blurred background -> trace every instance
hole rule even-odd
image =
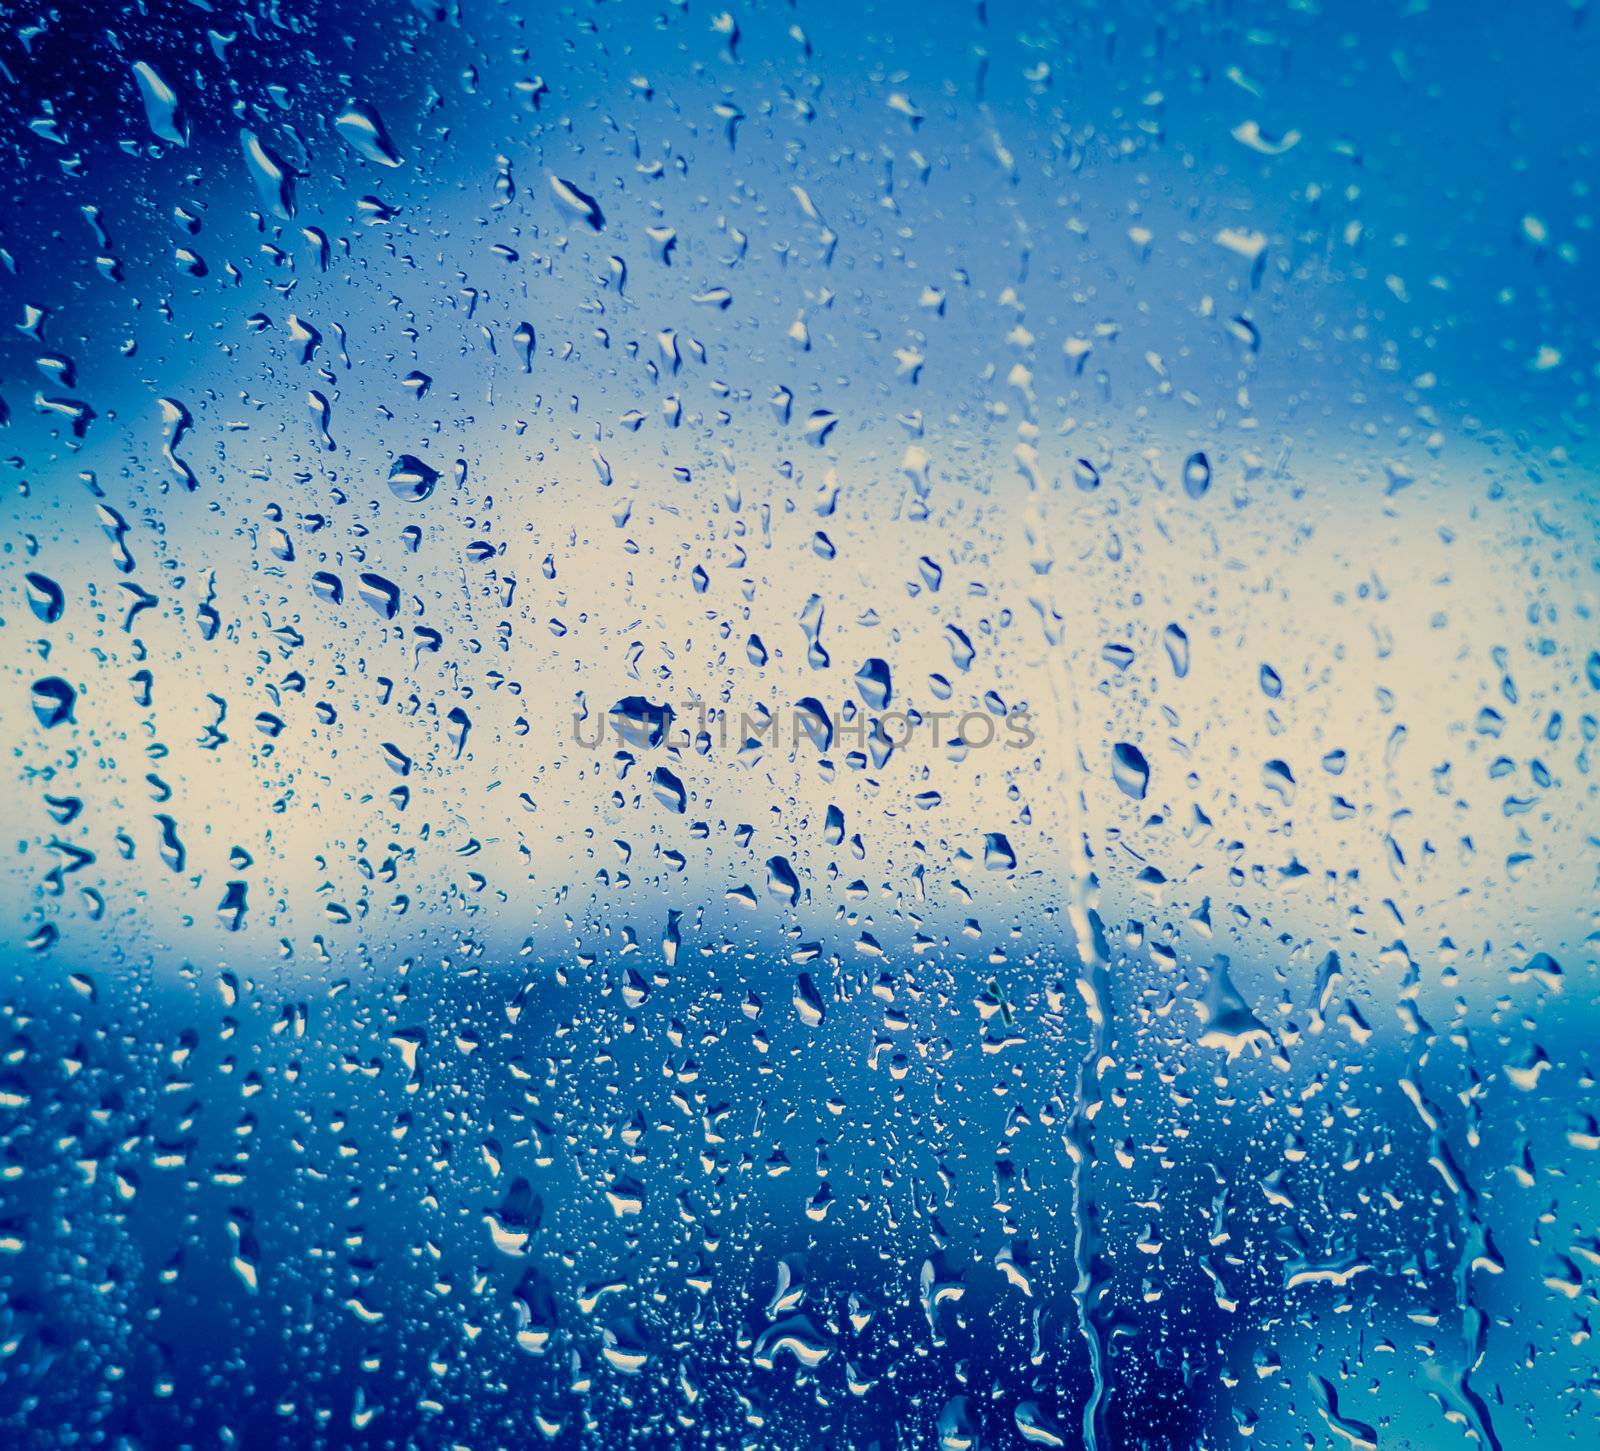
[[[0,222],[3,734],[10,788],[0,964],[0,1427],[15,1446],[1224,1447],[1585,1447],[1600,1413],[1595,744],[1599,708],[1594,22],[1587,5],[823,3],[153,3],[11,12],[0,40],[7,206]]]

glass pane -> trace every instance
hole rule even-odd
[[[0,1061],[0,1441],[12,1447],[606,1447],[1539,1448],[1593,1445],[1600,1252],[1595,749],[1600,692],[1596,460],[1596,28],[1586,2],[1501,6],[727,0],[83,3],[11,13],[5,32],[0,624],[9,671]]]

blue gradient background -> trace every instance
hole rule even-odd
[[[3,375],[5,738],[15,801],[6,866],[0,1153],[0,1418],[9,1444],[925,1446],[1047,1444],[1349,1446],[1358,1421],[1385,1447],[1588,1445],[1596,1412],[1596,682],[1594,27],[1587,7],[756,5],[737,7],[628,4],[72,8],[7,30],[6,310]],[[886,659],[897,709],[1028,712],[1035,745],[951,751],[917,736],[882,763],[693,740],[692,697],[732,713],[857,702],[856,669]],[[625,761],[574,727],[635,694],[679,709],[670,739]],[[1238,1057],[1202,1037],[1219,953],[1258,1030]],[[295,173],[293,218],[265,215],[238,140],[249,128]],[[404,165],[363,160],[331,125],[351,95],[381,111]],[[153,136],[130,69],[150,63],[181,97],[189,146]],[[762,1332],[794,1312],[826,1358],[761,1364]],[[28,698],[47,675],[77,690],[73,721],[45,730]],[[407,504],[385,482],[402,452],[439,470],[431,498]],[[1150,762],[1142,802],[1112,780],[1118,741]],[[551,174],[597,199],[600,232],[558,205]],[[59,622],[29,611],[27,571],[60,584]],[[358,597],[366,571],[400,587],[392,621]],[[828,665],[809,662],[802,616],[817,597]],[[681,817],[650,790],[659,765],[687,788]],[[803,971],[827,1005],[819,1025],[791,1006]],[[93,408],[81,438],[35,394]],[[799,876],[794,904],[766,889],[775,855]],[[995,1260],[1019,1243],[1032,1258],[1024,1290]],[[1235,133],[1249,123],[1294,145],[1266,156]],[[1191,642],[1181,679],[1161,643],[1174,622]],[[174,819],[184,866],[163,862],[158,814]],[[239,931],[218,916],[233,881],[249,896]],[[170,460],[164,398],[192,424]],[[1203,498],[1182,485],[1197,450],[1212,470]],[[924,1275],[963,1289],[928,1315]],[[129,582],[155,597],[128,630]],[[1254,233],[1256,262],[1217,240]],[[328,448],[308,394],[331,404]]]

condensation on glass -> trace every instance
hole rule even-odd
[[[5,21],[0,361],[6,829],[0,1003],[0,1441],[16,1447],[571,1447],[1586,1448],[1600,1423],[1600,1096],[1596,1086],[1600,491],[1596,484],[1596,28],[1584,1],[1508,7],[1104,4],[422,0],[393,5],[85,1]]]

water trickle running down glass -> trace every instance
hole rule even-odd
[[[1595,742],[1600,700],[1595,24],[1584,0],[1491,5],[864,3],[153,0],[146,8],[86,3],[13,15],[0,32],[7,204],[0,218],[0,622],[9,674],[0,1030],[0,1442],[21,1447],[568,1447],[1583,1448],[1600,1420],[1600,1086]]]

